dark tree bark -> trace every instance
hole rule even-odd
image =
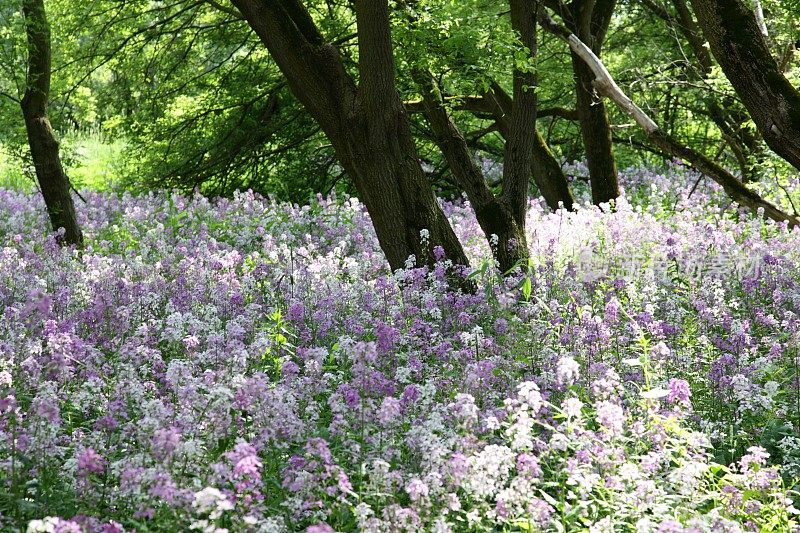
[[[25,94],[20,102],[35,171],[52,226],[54,230],[64,229],[63,237],[59,237],[60,243],[82,246],[83,238],[77,219],[69,182],[62,165],[59,154],[59,145],[47,115],[51,76],[51,45],[50,32],[43,0],[23,0],[23,11],[27,38],[28,66]]]
[[[509,134],[506,138],[504,154],[503,177],[501,201],[510,207],[513,216],[517,223],[524,231],[528,200],[529,178],[532,172],[535,146],[533,133],[536,129],[537,96],[536,91],[538,83],[536,70],[532,68],[523,69],[515,68],[513,72],[513,101],[509,118]],[[537,51],[537,20],[538,2],[530,0],[509,0],[512,29],[519,35],[522,45],[528,49],[529,58],[535,58]]]
[[[500,270],[505,273],[510,270],[522,260],[528,257],[524,225],[519,224],[512,212],[511,206],[505,203],[492,192],[486,183],[483,173],[476,163],[463,135],[449,115],[440,91],[430,73],[415,70],[413,76],[421,90],[426,111],[426,116],[434,134],[434,140],[441,151],[455,179],[457,185],[466,193],[474,211],[479,224],[487,239],[492,245],[494,255]],[[493,236],[497,237],[497,242],[493,243]]]
[[[532,131],[533,141],[532,175],[534,182],[550,208],[554,211],[561,206],[568,210],[573,210],[574,200],[567,179],[560,165],[550,150],[545,140],[536,128]],[[511,126],[510,119],[513,108],[513,98],[498,84],[495,82],[491,84],[491,91],[483,97],[486,102],[486,106],[496,120],[500,134],[506,141],[511,135]]]
[[[536,70],[516,69],[512,72],[514,97],[510,96],[497,82],[492,82],[490,90],[478,97],[458,98],[457,107],[479,114],[487,114],[494,118],[496,128],[504,139],[504,175],[502,181],[503,193],[499,200],[504,209],[511,209],[517,226],[524,228],[530,182],[531,177],[550,208],[555,210],[561,207],[571,210],[574,202],[567,180],[559,164],[535,126],[540,113],[536,92],[537,78]],[[429,100],[420,103],[429,116],[433,128],[440,126],[439,130],[434,132],[437,144],[443,139],[454,139],[446,130],[451,128],[458,130],[446,112],[445,101],[429,74],[417,71],[414,76]],[[509,0],[509,12],[513,29],[533,59],[537,52],[537,15],[540,1]],[[577,114],[571,110],[553,108],[544,111],[549,115],[567,116],[571,120],[577,119]],[[417,23],[416,16],[412,11],[408,14],[409,24]],[[415,7],[415,0],[404,0],[406,7]],[[459,137],[465,141],[465,150],[469,145],[459,131]],[[438,111],[435,117],[430,116],[434,108]],[[509,228],[505,233],[512,233],[517,230]],[[451,124],[448,128],[444,128],[445,120]],[[405,105],[412,110],[414,104],[410,103]],[[448,164],[453,168],[453,164],[448,158]],[[432,88],[437,92],[434,96],[431,92]],[[515,238],[512,242],[520,242]]]
[[[355,0],[354,6],[357,17],[360,79],[358,85],[345,70],[336,47],[325,41],[300,0],[231,0],[262,41],[285,76],[292,91],[317,121],[331,142],[342,166],[351,178],[372,219],[378,239],[392,269],[402,268],[410,254],[421,264],[434,262],[432,247],[441,246],[448,258],[458,265],[468,265],[468,258],[444,214],[418,160],[407,115],[395,86],[395,67],[392,50],[387,0]],[[424,243],[420,238],[421,230],[427,230],[429,237]]]
[[[596,205],[615,199],[620,194],[616,167],[614,157],[610,126],[605,105],[597,96],[592,85],[593,76],[580,59],[573,56],[573,69],[576,81],[576,105],[590,178],[592,201]]]
[[[691,0],[700,27],[710,45],[711,51],[742,101],[767,144],[774,152],[800,170],[800,94],[785,77],[769,50],[767,43],[753,12],[743,0]]]
[[[605,106],[602,99],[598,98],[592,84],[594,77],[591,71],[581,59],[572,52],[572,62],[576,88],[576,105],[590,178],[593,203],[597,205],[617,198],[620,193],[613,149],[611,130]],[[574,0],[567,5],[562,4],[562,15],[569,28],[599,56],[617,0]]]

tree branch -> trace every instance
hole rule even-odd
[[[240,20],[244,18],[240,12],[233,8],[221,4],[215,0],[202,0],[206,3],[210,5],[221,12],[222,12]]]
[[[753,210],[763,209],[764,216],[777,221],[788,221],[793,227],[800,222],[797,218],[784,212],[749,189],[734,176],[713,161],[663,132],[651,118],[628,97],[617,85],[602,62],[589,47],[564,27],[555,22],[550,16],[542,11],[540,18],[543,28],[566,41],[573,52],[586,62],[596,78],[595,85],[599,91],[613,101],[636,121],[655,145],[676,157],[680,158],[721,185],[728,195],[740,204]]]

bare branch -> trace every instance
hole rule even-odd
[[[645,132],[652,143],[674,156],[682,159],[720,184],[729,196],[741,205],[754,210],[762,209],[765,216],[777,221],[788,221],[793,227],[800,222],[795,216],[787,214],[748,188],[729,172],[713,161],[663,132],[651,118],[628,97],[617,85],[602,62],[589,47],[568,30],[556,22],[543,11],[540,16],[542,27],[567,42],[574,53],[580,57],[589,66],[596,78],[595,85],[600,92],[608,97],[633,118]]]

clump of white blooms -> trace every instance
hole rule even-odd
[[[580,373],[580,366],[574,358],[566,356],[561,358],[560,358],[557,364],[556,377],[557,383],[562,386],[570,386],[576,381]]]
[[[203,515],[208,515],[208,519],[215,520],[221,517],[224,512],[234,509],[233,503],[218,489],[213,487],[207,487],[195,493],[192,505],[198,514]]]
[[[54,533],[62,521],[60,518],[54,517],[46,517],[42,519],[30,521],[27,528],[27,533]]]

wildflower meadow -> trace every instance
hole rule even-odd
[[[473,293],[450,290],[446,260],[389,273],[363,206],[355,199],[330,196],[300,208],[246,192],[216,200],[172,194],[88,193],[80,214],[87,241],[84,251],[58,245],[46,226],[39,196],[0,190],[0,531],[43,532],[203,531],[212,532],[588,531],[695,532],[792,531],[798,522],[796,480],[800,472],[800,291],[800,236],[782,224],[735,212],[718,189],[703,183],[691,190],[696,174],[675,166],[662,173],[634,169],[623,175],[627,192],[612,210],[588,206],[552,213],[535,200],[528,206],[530,260],[509,277],[500,276],[467,202],[442,204],[476,268],[466,273],[479,288]]]

